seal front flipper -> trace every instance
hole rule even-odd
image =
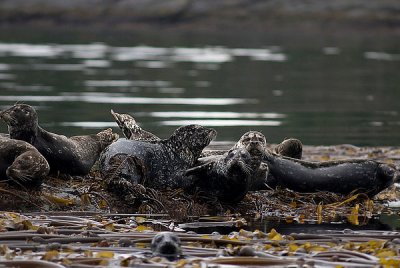
[[[147,171],[146,167],[141,159],[137,157],[123,153],[119,153],[110,157],[110,158],[106,164],[102,160],[100,163],[100,171],[103,177],[110,183],[111,183],[115,180],[122,178],[132,183],[141,184],[145,184],[147,176]]]
[[[111,113],[115,120],[117,124],[123,133],[125,137],[129,140],[145,141],[150,142],[157,142],[161,140],[161,139],[152,133],[146,131],[139,126],[136,121],[131,115],[127,114],[119,114],[111,110]]]

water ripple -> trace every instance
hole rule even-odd
[[[163,121],[162,120],[161,125],[173,126],[177,126],[193,124],[197,124],[205,126],[211,126],[215,127],[220,126],[279,126],[283,123],[281,121],[265,120],[173,120],[169,121]]]
[[[364,57],[368,59],[379,60],[389,61],[400,60],[400,55],[396,54],[391,54],[383,52],[365,52],[364,55]]]
[[[151,112],[147,114],[153,117],[166,118],[223,118],[230,119],[237,118],[267,118],[272,119],[281,118],[285,118],[286,116],[285,114],[275,113],[249,113],[227,112],[218,112],[196,111],[180,111],[168,112],[162,111],[164,112]]]
[[[26,96],[12,96],[8,95],[4,96],[0,96],[0,101],[23,101],[40,102],[44,101],[51,102],[68,102],[66,101],[75,102],[100,103],[125,104],[150,104],[157,105],[155,104],[178,105],[212,105],[210,106],[219,105],[230,105],[252,103],[256,103],[257,101],[252,99],[228,98],[157,98],[135,97],[124,97],[96,94],[92,95],[88,94],[83,94],[81,95],[50,96],[24,95]]]
[[[102,43],[66,45],[60,44],[39,44],[7,43],[0,43],[0,55],[9,55],[19,57],[34,57],[51,58],[62,57],[67,55],[73,58],[77,58],[87,60],[99,60],[109,57],[113,60],[118,61],[140,61],[137,66],[148,68],[166,68],[170,66],[170,62],[212,63],[219,64],[232,61],[236,57],[248,57],[253,60],[268,61],[286,61],[288,57],[284,54],[276,51],[278,49],[258,48],[229,48],[220,46],[214,47],[174,47],[170,48],[162,47],[141,46],[125,47],[112,47]],[[96,66],[95,67],[104,67],[102,62],[100,66],[96,65],[100,63],[93,62]]]

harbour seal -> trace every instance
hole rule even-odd
[[[187,176],[194,176],[194,185],[208,196],[216,197],[223,203],[233,204],[242,200],[249,190],[251,184],[250,180],[252,175],[251,168],[252,159],[250,153],[246,150],[242,148],[233,148],[225,154],[214,161],[188,169],[185,174]]]
[[[157,189],[174,188],[180,188],[184,182],[183,174],[185,170],[193,166],[203,149],[216,137],[216,130],[198,125],[188,125],[177,128],[174,132],[168,139],[162,140],[156,143],[152,143],[140,141],[121,139],[107,147],[100,156],[99,166],[102,175],[107,178],[111,176],[112,181],[117,177],[132,182],[141,184],[145,186]]]
[[[267,189],[268,180],[268,168],[267,164],[262,162],[262,159],[267,149],[267,139],[261,132],[255,131],[249,131],[242,135],[238,141],[233,145],[229,151],[240,150],[245,151],[249,154],[250,158],[249,162],[246,160],[247,170],[250,174],[246,181],[247,186],[243,188],[247,193],[247,189],[251,191],[256,190]],[[210,164],[209,167],[213,169],[208,172],[211,174],[218,174],[224,163],[228,155],[226,153],[222,155],[218,154],[212,154],[198,159],[197,164],[195,165],[201,166],[206,164]],[[222,182],[218,185],[222,187],[221,191],[224,192],[224,188],[232,186],[224,186]],[[224,180],[226,182],[233,181],[235,180]],[[238,174],[244,178],[240,171]]]
[[[95,135],[75,136],[68,138],[65,136],[49,132],[40,127],[38,121],[38,116],[34,108],[25,104],[17,104],[8,109],[1,112],[0,117],[7,123],[9,132],[11,138],[25,141],[33,145],[46,159],[50,166],[50,172],[55,173],[60,172],[65,174],[74,175],[84,175],[88,174],[91,168],[98,158],[102,150],[114,141],[118,136],[109,129],[102,131]]]
[[[145,130],[140,127],[136,122],[136,121],[131,115],[127,114],[119,114],[111,110],[111,113],[115,120],[117,124],[126,138],[126,139],[131,140],[143,141],[150,142],[159,142],[161,139],[152,133]]]
[[[151,242],[151,249],[153,256],[164,257],[168,259],[170,261],[174,261],[182,257],[181,241],[180,239],[175,233],[171,232],[161,232],[156,235],[153,238]]]
[[[279,156],[280,155],[296,159],[301,159],[302,157],[302,144],[300,140],[293,138],[285,138],[284,141],[283,141],[274,148],[275,154],[276,152]]]
[[[371,160],[355,159],[321,162],[310,162],[286,157],[273,154],[267,154],[263,156],[263,161],[268,164],[269,170],[272,177],[276,179],[277,184],[298,192],[308,192],[327,191],[340,194],[348,194],[354,191],[366,193],[370,197],[375,195],[392,184],[399,179],[399,175],[397,171],[388,165]]]
[[[43,178],[47,176],[50,170],[50,166],[46,160],[35,147],[24,141],[11,139],[4,137],[0,137],[0,173],[1,179],[9,179],[10,183],[14,185],[24,186],[39,186],[42,182]]]

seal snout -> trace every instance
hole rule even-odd
[[[181,242],[178,236],[175,234],[171,232],[159,232],[152,240],[151,245],[151,249],[153,253],[154,256],[158,256],[165,257],[169,260],[172,261],[178,259],[181,255],[182,254],[181,247]]]

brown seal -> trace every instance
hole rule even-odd
[[[24,141],[0,137],[0,173],[1,179],[7,178],[13,185],[28,186],[39,186],[44,178],[48,175],[50,168],[48,163],[35,147]]]
[[[302,144],[300,140],[293,138],[285,138],[284,141],[283,141],[274,148],[275,153],[284,156],[297,159],[301,159],[302,157]]]
[[[52,173],[60,172],[65,174],[74,175],[84,175],[88,174],[91,168],[98,158],[102,150],[114,141],[118,136],[112,133],[111,128],[94,135],[74,136],[69,138],[65,136],[49,132],[40,127],[38,121],[38,116],[34,108],[25,104],[17,104],[8,109],[1,112],[0,117],[7,123],[9,132],[11,138],[25,141],[31,144],[45,157],[49,164]]]

